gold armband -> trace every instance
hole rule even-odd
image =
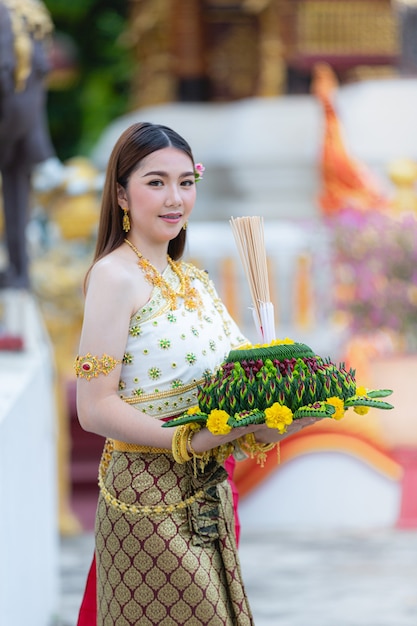
[[[115,359],[109,355],[103,354],[101,358],[92,355],[89,353],[84,356],[77,356],[74,365],[75,372],[77,377],[84,378],[88,380],[101,374],[108,375],[118,364],[122,363],[122,360]]]

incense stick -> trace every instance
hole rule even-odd
[[[253,216],[249,217],[231,218],[230,222],[249,287],[254,309],[254,319],[262,338],[266,342],[272,341],[275,337],[273,306],[270,299],[267,262],[264,238],[263,217]]]

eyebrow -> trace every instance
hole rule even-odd
[[[167,177],[168,173],[164,171],[150,171],[142,175],[142,177],[152,176],[156,176]],[[180,175],[180,179],[182,177],[194,176],[194,172],[192,171],[188,171],[190,172],[185,172]]]

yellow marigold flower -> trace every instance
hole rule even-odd
[[[367,390],[364,386],[360,386],[356,388],[356,396],[366,396],[367,394]]]
[[[368,413],[369,411],[369,407],[363,406],[355,406],[353,411],[360,415],[364,415]]]
[[[287,426],[291,424],[293,420],[293,414],[291,409],[276,402],[272,406],[265,409],[265,422],[269,428],[276,428],[281,434],[287,431]]]
[[[270,343],[259,344],[255,344],[251,347],[255,348],[266,347],[271,347],[281,345],[291,345],[295,343],[294,341],[288,338],[284,338],[286,339],[275,339],[270,342]]]
[[[191,407],[187,410],[187,414],[189,415],[192,415],[201,413],[200,408],[197,406],[193,406],[195,407]]]
[[[228,434],[232,430],[228,423],[229,416],[226,411],[221,410],[217,409],[213,409],[208,416],[206,424],[207,427],[210,432],[215,435],[224,435]]]
[[[334,397],[327,398],[326,403],[331,405],[335,407],[335,412],[332,416],[333,419],[339,420],[343,418],[345,413],[344,402],[342,399],[332,396]]]

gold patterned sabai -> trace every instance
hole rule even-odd
[[[226,471],[215,463],[196,477],[191,463],[177,464],[168,450],[166,454],[135,454],[113,451],[111,445],[106,447],[102,468],[104,485],[99,494],[96,523],[97,603],[97,625],[108,626],[147,624],[210,624],[218,626],[253,626],[253,620],[242,580],[241,571],[233,530],[234,523],[232,494]]]
[[[108,355],[104,354],[100,357],[88,353],[84,356],[77,356],[74,365],[76,376],[80,378],[85,378],[88,380],[95,378],[100,374],[108,375],[118,364],[122,363],[122,360],[116,359]]]

